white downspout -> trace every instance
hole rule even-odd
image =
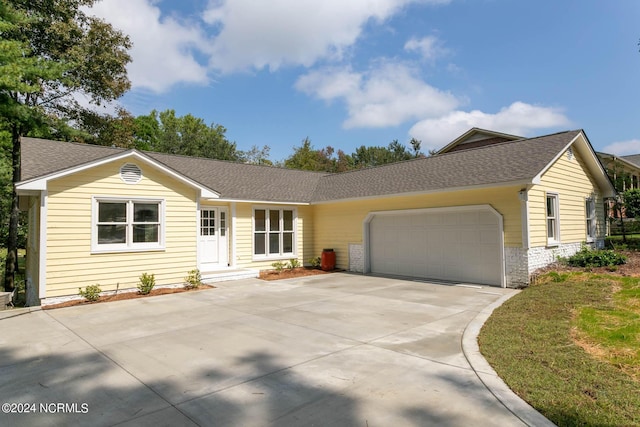
[[[48,194],[47,190],[42,190],[40,194],[40,213],[39,217],[40,221],[39,226],[39,269],[38,279],[39,285],[39,298],[42,299],[46,298],[46,265],[47,243],[47,202]]]
[[[230,202],[231,216],[231,254],[229,266],[233,268],[236,266],[236,252],[237,254],[236,241],[237,228],[236,217],[236,202]]]

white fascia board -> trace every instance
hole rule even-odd
[[[48,181],[66,176],[109,163],[131,157],[139,160],[188,185],[199,190],[202,197],[213,199],[219,198],[219,193],[200,184],[160,163],[137,150],[133,149],[78,166],[70,168],[37,178],[16,183],[16,191],[20,191],[35,190],[42,191],[46,190]]]
[[[469,186],[454,187],[434,190],[384,194],[359,197],[341,199],[337,199],[325,201],[311,202],[310,205],[317,205],[356,201],[367,200],[396,197],[413,196],[436,194],[440,194],[460,191],[477,190],[521,186],[523,187],[529,185],[534,184],[534,182],[527,180],[518,180],[501,183]]]
[[[607,174],[586,136],[583,130],[563,148],[543,169],[533,180],[533,184],[540,184],[542,177],[573,144],[582,158],[590,172],[603,192],[603,198],[615,197],[615,190],[609,179]]]
[[[286,205],[307,206],[312,203],[306,202],[300,202],[280,201],[276,201],[253,199],[237,199],[217,198],[214,200],[210,200],[217,202],[240,203],[262,204],[265,205]],[[207,197],[203,196],[203,201],[207,201]]]

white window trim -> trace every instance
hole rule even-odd
[[[586,241],[590,243],[595,241],[597,237],[597,219],[596,204],[595,197],[587,197],[585,200],[585,217],[586,237]],[[593,207],[592,212],[592,216],[590,216],[590,212],[588,208],[589,201]],[[589,222],[590,220],[592,225],[590,231]],[[593,233],[590,232],[593,231]]]
[[[158,198],[130,197],[102,196],[92,196],[92,203],[91,230],[91,253],[141,252],[148,251],[161,251],[165,250],[165,231],[166,227],[165,208],[165,200]],[[98,244],[98,206],[99,202],[114,202],[127,203],[127,221],[126,242],[115,244]],[[133,215],[132,211],[134,203],[159,203],[159,242],[147,243],[133,243],[132,238]]]
[[[297,210],[295,207],[282,206],[265,206],[257,205],[252,207],[252,230],[251,241],[252,261],[287,260],[293,258],[297,258],[297,240],[298,236],[297,217],[298,219]],[[269,254],[269,241],[268,237],[269,233],[269,215],[266,211],[265,224],[266,231],[263,232],[266,234],[265,249],[266,255],[255,254],[255,210],[266,210],[264,211],[276,210],[281,212],[287,210],[293,211],[293,222],[292,226],[293,230],[292,243],[292,253]],[[282,251],[283,245],[282,236],[285,231],[283,228],[283,215],[280,214],[280,250]]]
[[[560,246],[560,216],[559,201],[559,197],[558,193],[547,192],[545,195],[544,214],[545,212],[545,229],[547,240],[547,246]],[[555,210],[553,218],[547,215],[547,199],[552,196],[555,200],[555,205],[554,203]],[[548,219],[555,219],[555,232],[553,237],[549,237],[548,228]]]

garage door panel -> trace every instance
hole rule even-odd
[[[501,245],[501,233],[498,216],[484,209],[471,211],[449,212],[423,212],[416,214],[390,214],[376,215],[369,224],[369,244],[370,266],[373,273],[388,274],[486,284],[500,285],[502,272]]]

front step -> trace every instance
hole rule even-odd
[[[202,282],[208,284],[219,282],[235,280],[239,280],[259,277],[259,270],[247,269],[234,269],[230,270],[224,270],[205,272],[201,272]]]

